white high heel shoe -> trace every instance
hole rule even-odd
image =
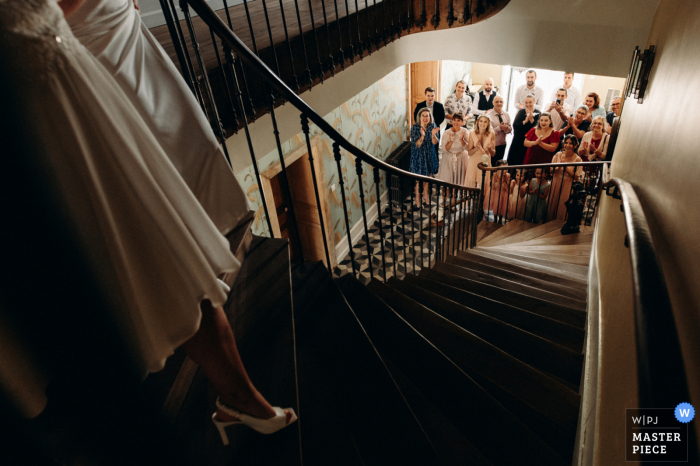
[[[212,416],[212,420],[217,428],[222,439],[224,446],[228,445],[229,441],[225,428],[234,424],[243,424],[262,434],[272,434],[293,423],[298,419],[295,412],[290,408],[292,415],[288,423],[286,419],[286,412],[281,408],[274,406],[275,416],[268,419],[261,419],[245,414],[233,409],[226,405],[217,397],[216,404],[217,408],[228,415],[237,418],[231,421],[225,421],[218,419],[215,412]]]

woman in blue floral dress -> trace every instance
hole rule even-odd
[[[438,171],[439,165],[439,161],[435,150],[435,146],[438,142],[437,134],[439,130],[432,121],[431,115],[428,109],[422,109],[418,115],[418,122],[411,127],[411,156],[409,170],[410,172],[426,176],[430,176],[435,175]],[[430,205],[430,196],[427,182],[424,182],[423,203]],[[420,197],[418,183],[415,184],[415,197],[416,207],[420,207],[419,203]],[[426,134],[430,140],[426,142]]]

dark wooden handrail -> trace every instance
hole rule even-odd
[[[380,160],[350,143],[293,91],[231,31],[228,27],[204,0],[185,0],[195,10],[200,17],[221,39],[243,61],[260,77],[269,84],[273,91],[292,105],[308,118],[342,148],[367,164],[392,174],[409,178],[418,181],[428,182],[434,185],[458,190],[479,192],[479,188],[470,188],[445,182],[429,177],[415,174],[399,169]]]
[[[603,186],[607,194],[622,201],[621,209],[624,213],[627,234],[626,243],[629,247],[630,253],[633,288],[640,404],[641,408],[664,407],[674,407],[678,403],[689,400],[687,380],[677,330],[666,283],[655,249],[650,229],[640,202],[631,184],[618,178],[613,178]]]
[[[478,163],[478,168],[484,171],[496,171],[503,170],[522,169],[552,168],[558,168],[572,166],[598,166],[611,163],[611,161],[596,161],[592,162],[587,162],[556,163],[522,165],[510,165],[495,167],[486,166],[482,163]]]

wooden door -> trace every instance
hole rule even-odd
[[[325,252],[323,238],[313,185],[313,181],[307,157],[301,157],[289,166],[287,171],[298,228],[298,232],[305,259],[311,261],[325,260]],[[324,222],[330,222],[330,218],[324,218]]]
[[[436,89],[436,101],[440,93],[440,61],[430,61],[428,62],[419,62],[410,64],[411,101],[410,110],[412,123],[416,123],[413,119],[413,111],[418,103],[425,101],[425,88],[432,87]]]

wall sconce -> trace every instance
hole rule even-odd
[[[632,97],[637,99],[639,104],[643,103],[644,96],[647,88],[651,68],[654,62],[655,52],[655,46],[651,45],[647,50],[641,51],[637,46],[634,51],[631,64],[623,94],[626,97]]]

